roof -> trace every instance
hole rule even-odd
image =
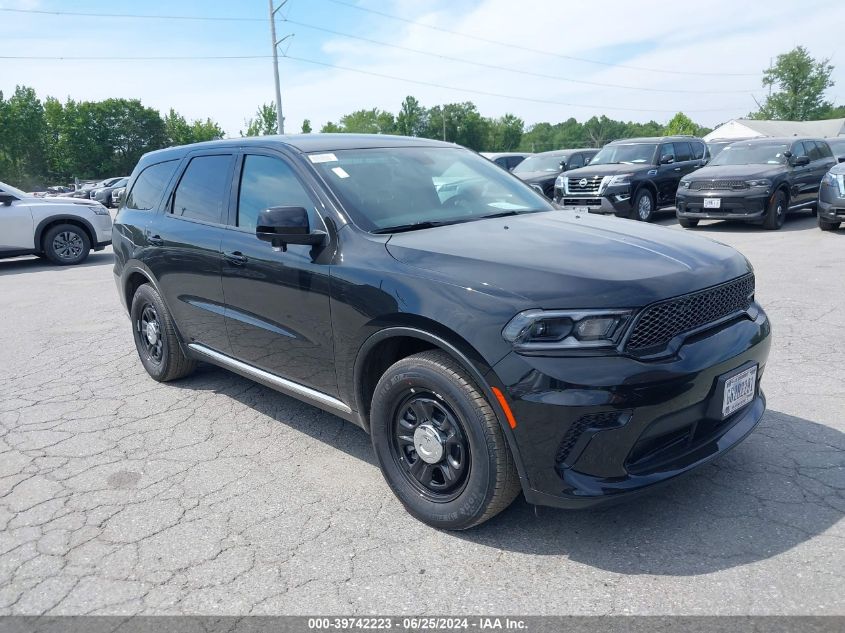
[[[456,147],[455,144],[423,138],[373,134],[321,134],[271,135],[218,140],[168,148],[151,152],[145,156],[153,156],[160,160],[182,156],[185,152],[200,149],[230,147],[286,145],[304,153],[337,151],[348,149],[361,149],[422,146],[437,147]]]
[[[774,144],[784,144],[788,145],[797,141],[810,140],[823,140],[819,137],[797,136],[789,136],[785,137],[760,137],[731,141],[734,143],[746,143],[755,145]]]
[[[674,136],[650,137],[624,138],[625,139],[616,139],[608,144],[653,143],[680,141],[703,140],[698,137],[687,135],[676,135]]]
[[[764,136],[771,137],[805,137],[824,138],[845,135],[845,118],[813,121],[792,121],[741,119],[734,119],[719,126],[703,138],[707,141],[718,139],[724,139],[758,137]]]
[[[600,150],[597,148],[576,148],[574,149],[564,149],[548,151],[535,154],[535,156],[567,156],[573,153],[578,152],[584,152],[584,151],[596,153]]]

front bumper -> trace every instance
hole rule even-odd
[[[709,192],[683,192],[679,189],[676,199],[677,217],[692,219],[706,219],[758,221],[762,220],[767,210],[770,193],[768,191],[756,193],[747,190],[740,192],[725,190]],[[705,199],[719,199],[721,208],[704,208]]]
[[[508,355],[492,369],[490,382],[506,390],[517,425],[513,430],[516,458],[520,461],[525,497],[531,503],[576,509],[620,499],[668,481],[714,459],[742,441],[761,420],[765,407],[765,398],[759,387],[770,347],[770,324],[762,309],[753,320],[745,316],[688,340],[673,357],[652,362],[624,356],[561,357]],[[719,407],[725,376],[757,364],[757,392],[752,402],[722,421]]]
[[[825,183],[820,187],[820,192],[818,208],[818,216],[826,220],[836,222],[845,222],[845,196],[841,196],[829,185]]]
[[[622,188],[611,188],[599,195],[573,194],[567,194],[559,188],[554,189],[554,201],[565,208],[586,207],[590,213],[613,214],[628,217],[633,209],[629,187]]]

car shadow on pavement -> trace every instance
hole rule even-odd
[[[499,549],[537,555],[566,555],[570,560],[620,574],[695,575],[726,569],[777,556],[823,533],[845,516],[845,434],[827,426],[770,410],[759,427],[732,452],[667,486],[631,500],[601,509],[570,511],[531,507],[521,498],[500,516],[473,530],[456,535],[460,538]]]
[[[690,229],[683,229],[692,233],[749,233],[758,232],[768,234],[776,234],[780,232],[788,232],[806,230],[814,230],[819,231],[817,218],[807,212],[798,212],[788,214],[781,229],[774,231],[768,231],[758,224],[717,220],[704,220],[697,227]],[[663,226],[677,226],[678,222],[675,216],[657,218],[654,223]]]
[[[92,252],[83,263],[71,266],[59,266],[35,256],[29,256],[4,260],[0,259],[0,276],[15,275],[48,271],[68,271],[81,268],[109,265],[113,265],[114,257],[112,251],[108,250],[103,252]]]

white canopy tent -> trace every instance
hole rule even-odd
[[[780,137],[801,136],[823,138],[845,136],[845,118],[814,121],[793,121],[733,119],[717,127],[703,138],[707,142],[719,139],[740,139],[762,137]]]

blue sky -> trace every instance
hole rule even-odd
[[[284,44],[291,58],[281,60],[283,102],[289,131],[297,131],[305,117],[317,127],[355,109],[375,107],[396,111],[404,96],[414,94],[424,105],[471,100],[489,117],[512,112],[529,123],[584,118],[603,113],[614,118],[667,121],[679,109],[709,126],[747,113],[764,94],[759,74],[772,57],[801,43],[814,54],[840,61],[845,2],[830,0],[747,2],[740,0],[709,0],[708,5],[639,0],[636,4],[619,0],[428,0],[290,0],[282,12],[291,22],[278,21],[279,35],[296,34]],[[146,56],[269,55],[270,43],[267,1],[129,0],[0,0],[0,7],[36,10],[244,18],[240,21],[147,20],[116,17],[78,17],[0,12],[0,55],[122,57]],[[0,90],[9,93],[17,83],[34,86],[41,97],[100,99],[112,96],[136,98],[163,111],[173,107],[190,118],[213,117],[233,136],[260,103],[273,100],[272,66],[270,59],[109,61],[105,60],[0,60]],[[845,104],[845,58],[829,97]],[[406,18],[415,25],[345,6],[343,2]],[[326,32],[334,31],[394,45],[389,47]],[[456,31],[472,36],[463,38],[437,29]],[[407,49],[429,51],[425,56]]]

